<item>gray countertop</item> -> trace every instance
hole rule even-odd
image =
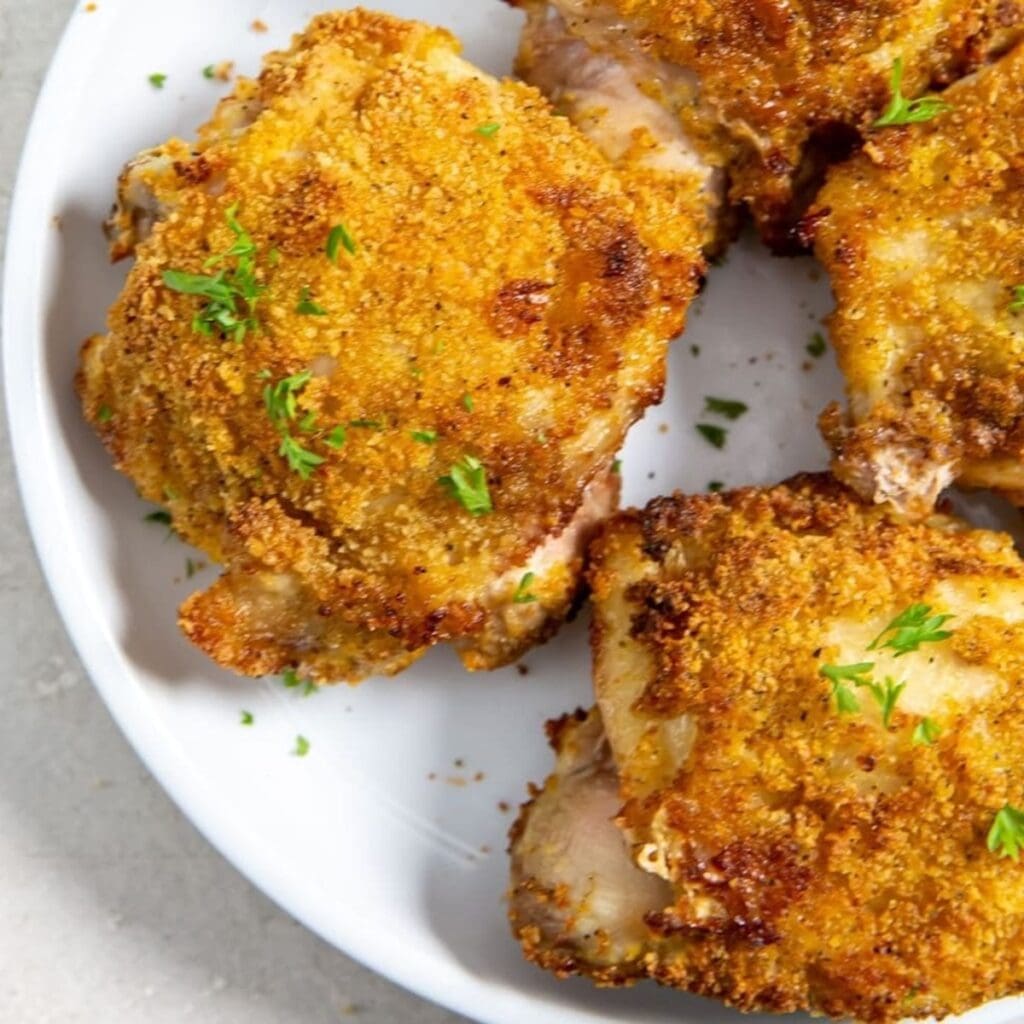
[[[27,533],[13,475],[5,427],[0,451],[0,664],[6,665],[7,681],[0,691],[0,1022],[70,1022],[316,1024],[346,1020],[436,1024],[460,1019],[420,1001],[373,975],[308,933],[237,874],[193,829],[150,777],[113,724],[70,647],[41,578]],[[37,90],[65,19],[75,5],[69,0],[0,0],[0,267],[7,209],[22,138]]]

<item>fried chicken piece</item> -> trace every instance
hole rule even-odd
[[[816,252],[829,271],[837,301],[830,330],[849,389],[849,414],[831,407],[822,423],[835,453],[834,472],[869,499],[892,502],[912,514],[928,514],[942,488],[953,482],[1024,495],[1024,330],[1016,288],[1024,282],[1024,97],[1019,85],[1024,69],[1024,48],[1018,48],[998,62],[950,89],[944,97],[953,108],[928,123],[877,132],[865,152],[833,172],[810,218],[816,234]]]
[[[1024,764],[1016,754],[1024,721],[1024,567],[1009,538],[939,514],[917,524],[859,498],[828,476],[806,476],[771,489],[746,489],[723,495],[663,498],[606,523],[593,548],[595,680],[604,740],[595,712],[580,725],[558,727],[559,768],[513,829],[513,924],[528,956],[551,969],[613,984],[641,977],[723,1000],[741,1010],[808,1011],[872,1022],[954,1013],[1024,989],[1024,863],[1004,858],[1024,836]],[[591,819],[612,815],[623,839],[615,861],[609,823]],[[584,894],[593,890],[614,914],[592,912]],[[640,889],[633,870],[660,880],[664,889]],[[560,835],[550,854],[537,836]],[[604,850],[588,864],[590,836]],[[622,898],[635,901],[632,919],[622,909]],[[618,799],[612,796],[611,772],[618,773]],[[600,790],[587,803],[579,790]]]
[[[612,462],[628,428],[663,391],[667,342],[679,332],[703,269],[697,225],[686,219],[655,219],[661,198],[641,196],[533,88],[490,78],[457,57],[457,41],[443,30],[359,10],[317,17],[288,52],[271,54],[258,81],[240,81],[192,146],[175,139],[128,165],[109,227],[115,257],[135,253],[138,259],[110,316],[110,333],[86,343],[78,385],[87,416],[145,499],[168,503],[177,532],[226,567],[221,580],[184,603],[180,623],[191,640],[224,666],[252,676],[292,669],[320,682],[398,671],[438,642],[451,641],[472,670],[504,665],[555,630],[579,597],[582,545],[618,499]]]
[[[992,53],[1006,49],[1024,28],[1024,5],[1006,0],[891,0],[870,4],[832,0],[723,0],[683,3],[661,0],[509,0],[528,12],[519,67],[523,76],[557,98],[583,89],[582,117],[630,123],[616,99],[589,88],[580,71],[586,62],[579,51],[589,50],[596,61],[631,83],[634,94],[664,106],[716,179],[728,171],[730,200],[748,205],[766,241],[780,252],[800,246],[793,229],[820,182],[823,166],[852,150],[864,129],[881,113],[889,97],[889,76],[895,59],[902,57],[906,70],[905,88],[910,97],[969,72]],[[563,33],[574,40],[578,51],[571,62],[551,63],[551,37]]]

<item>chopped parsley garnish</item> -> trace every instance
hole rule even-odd
[[[194,318],[192,323],[193,331],[210,336],[216,331],[223,337],[241,343],[249,331],[258,329],[259,323],[255,315],[256,306],[265,288],[256,281],[255,270],[256,247],[251,237],[237,219],[237,202],[226,211],[225,218],[236,239],[234,245],[224,253],[206,261],[203,269],[209,269],[233,257],[238,261],[235,269],[222,269],[215,275],[193,274],[171,269],[164,271],[162,277],[164,284],[173,291],[208,299],[207,304]]]
[[[476,133],[485,138],[491,138],[497,134],[501,129],[501,124],[496,122],[489,122],[480,125],[475,129]]]
[[[827,347],[826,340],[821,332],[816,332],[812,335],[810,343],[806,346],[806,350],[813,358],[819,358],[825,354]]]
[[[282,678],[283,683],[286,688],[297,688],[301,686],[303,681],[300,678],[294,669],[288,669],[283,673]]]
[[[869,674],[874,669],[874,662],[845,665],[821,665],[819,673],[832,683],[833,694],[839,714],[850,714],[860,710],[860,703],[848,683],[852,683],[855,687],[872,686],[872,681]]]
[[[149,513],[144,517],[146,522],[157,523],[170,527],[172,523],[171,513],[166,510],[160,509]]]
[[[876,129],[891,126],[905,125],[929,121],[938,115],[952,109],[950,105],[936,96],[925,96],[910,101],[902,94],[902,85],[904,68],[902,58],[898,58],[893,62],[890,84],[892,96],[890,103],[882,115],[871,126]]]
[[[240,724],[244,726],[251,726],[254,722],[254,717],[251,712],[244,710],[241,713]]]
[[[924,745],[930,746],[937,740],[941,733],[940,727],[931,719],[926,717],[919,722],[915,728],[913,733],[912,740],[913,745],[917,746]]]
[[[298,474],[303,480],[307,480],[315,469],[326,461],[323,457],[307,449],[291,433],[291,426],[298,416],[298,396],[312,378],[311,371],[304,371],[273,384],[267,384],[263,393],[265,406],[270,420],[281,436],[281,443],[278,454],[287,460],[290,469]],[[325,440],[332,447],[340,447],[344,442],[344,429],[337,426]],[[308,412],[300,424],[300,428],[315,429],[315,415]],[[340,443],[336,445],[332,443],[338,431],[342,432]]]
[[[186,563],[186,577],[190,579],[199,571],[201,567],[199,563],[194,562],[191,558],[187,558]]]
[[[462,460],[451,467],[449,475],[439,478],[438,483],[474,517],[478,517],[489,514],[494,510],[486,479],[486,472],[479,460],[467,454]]]
[[[987,838],[987,847],[989,851],[1019,862],[1021,849],[1024,845],[1024,811],[1007,804],[996,815]]]
[[[887,730],[890,725],[895,706],[901,694],[906,687],[906,682],[897,682],[887,675],[883,684],[872,681],[866,684],[881,709],[883,725]]]
[[[903,612],[891,621],[869,646],[868,650],[889,648],[896,651],[896,658],[918,650],[923,643],[935,643],[943,641],[953,636],[952,631],[940,629],[954,615],[931,615],[932,609],[929,605],[917,603],[911,605]]]
[[[296,736],[296,744],[293,752],[294,756],[302,758],[308,755],[310,748],[310,743],[308,739],[301,735]]]
[[[299,302],[296,307],[296,313],[300,315],[315,316],[324,316],[328,315],[327,310],[312,300],[309,286],[305,286],[301,289]]]
[[[432,430],[418,430],[410,432],[413,440],[421,444],[432,445],[437,442],[439,436],[437,432]]]
[[[357,419],[349,422],[349,426],[355,428],[378,430],[382,429],[382,423],[376,420],[368,419]]]
[[[313,377],[311,371],[304,371],[283,379],[274,385],[267,385],[264,391],[264,401],[269,416],[277,428],[287,427],[287,422],[295,419],[298,411],[297,404],[299,394]]]
[[[521,604],[534,603],[538,600],[536,596],[529,592],[529,589],[532,585],[536,577],[533,572],[527,572],[520,581],[513,597],[513,604]]]
[[[326,245],[326,254],[331,263],[338,263],[339,247],[344,247],[346,251],[353,255],[358,251],[354,240],[344,224],[340,224],[333,227],[330,231]]]
[[[461,400],[461,403],[467,412],[473,413],[475,406],[474,399],[470,393],[465,393]]]
[[[611,472],[616,475],[621,475],[622,465],[622,460],[617,458],[613,462],[611,466]]]
[[[166,83],[168,76],[162,73],[154,73],[148,76],[148,80],[153,87],[157,89],[163,89]]]
[[[705,396],[705,413],[722,416],[732,421],[737,420],[750,409],[744,402],[707,396]]]
[[[325,462],[325,458],[303,447],[300,442],[290,435],[282,436],[282,441],[278,454],[285,458],[291,470],[295,472],[304,480],[308,480],[314,471]]]
[[[97,416],[98,423],[109,423],[113,417],[113,413],[111,409],[108,405],[102,405],[98,411]]]
[[[695,428],[707,442],[717,449],[724,449],[728,434],[727,430],[721,426],[704,423],[698,423]]]
[[[707,488],[708,491],[714,493],[718,493],[724,490],[725,485],[723,482],[715,480],[708,483]]]
[[[324,442],[331,448],[337,450],[345,445],[347,438],[345,427],[338,425],[325,437]]]
[[[1017,285],[1012,287],[1013,294],[1013,298],[1009,305],[1009,311],[1015,313],[1024,310],[1024,285]]]
[[[208,80],[212,80],[215,78],[216,70],[215,65],[212,64],[205,66],[202,72],[203,76]]]

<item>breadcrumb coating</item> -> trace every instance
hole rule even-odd
[[[850,405],[847,417],[834,406],[824,417],[824,429],[835,451],[834,472],[872,500],[890,500],[916,514],[927,514],[940,488],[953,481],[1024,494],[1024,320],[1015,307],[1015,287],[1024,283],[1024,48],[1018,48],[993,65],[949,89],[944,97],[953,108],[928,123],[876,132],[863,153],[833,172],[809,218],[818,255],[829,271],[837,301],[830,330],[847,383]]]
[[[318,16],[287,52],[270,54],[258,81],[240,80],[192,145],[175,139],[128,165],[109,227],[115,257],[135,252],[136,262],[109,319],[109,333],[86,343],[78,385],[86,415],[144,498],[168,505],[177,532],[226,567],[220,581],[182,606],[182,629],[225,667],[253,676],[290,668],[324,682],[399,670],[438,641],[454,641],[469,668],[496,667],[551,633],[569,612],[580,590],[580,547],[593,523],[614,508],[618,484],[609,467],[629,425],[662,393],[667,342],[679,332],[703,270],[694,225],[662,216],[671,195],[641,196],[537,92],[521,84],[493,80],[457,57],[458,43],[447,31],[360,10]],[[166,270],[213,275],[207,261],[239,241],[227,220],[231,211],[256,246],[257,326],[241,342],[192,329],[205,301],[165,285]],[[304,480],[279,453],[282,434],[265,407],[264,389],[305,372],[289,432],[322,462]],[[474,516],[441,481],[469,456],[481,465],[494,513]],[[349,239],[329,259],[326,242],[339,226]],[[527,571],[533,582],[515,600]]]
[[[888,103],[890,70],[896,58],[903,58],[908,97],[968,74],[990,55],[1007,49],[1024,28],[1024,6],[1014,0],[884,0],[871,3],[827,0],[511,0],[517,6],[560,13],[573,33],[597,51],[613,54],[634,72],[643,90],[676,111],[686,131],[711,165],[730,170],[732,202],[748,205],[763,236],[776,250],[790,250],[801,243],[793,229],[819,184],[822,167],[849,152]]]
[[[618,822],[637,866],[671,885],[662,910],[639,909],[648,929],[646,947],[617,965],[591,956],[571,927],[577,909],[567,903],[561,929],[522,934],[528,955],[543,963],[561,949],[563,972],[588,974],[607,984],[642,975],[749,1010],[812,1012],[873,1022],[955,1013],[1024,988],[1024,865],[987,849],[988,832],[1001,808],[1024,806],[1024,767],[1017,753],[1024,720],[1024,567],[1009,538],[939,514],[916,523],[863,501],[828,476],[806,476],[771,489],[746,489],[722,495],[662,498],[607,523],[593,547],[595,677],[600,712],[620,781]],[[917,603],[950,618],[944,636],[903,655],[871,644],[895,617]],[[905,683],[887,720],[870,690],[848,684],[857,706],[842,713],[822,667],[869,663],[872,677]],[[548,868],[534,860],[533,886],[543,889]],[[527,809],[512,841],[529,825],[539,803]],[[573,937],[576,956],[563,956]]]

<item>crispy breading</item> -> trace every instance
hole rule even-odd
[[[882,0],[873,3],[826,0],[510,0],[533,13],[524,43],[523,69],[530,79],[532,38],[549,11],[558,11],[572,32],[596,51],[612,55],[630,70],[645,93],[660,100],[679,116],[686,132],[710,165],[730,171],[732,201],[748,204],[765,239],[777,250],[791,249],[800,242],[791,229],[813,195],[825,163],[850,151],[888,102],[890,72],[895,59],[902,56],[906,71],[904,86],[909,97],[958,78],[1018,38],[1024,23],[1024,5],[1012,0]]]
[[[595,679],[600,712],[621,785],[619,822],[637,866],[669,883],[673,891],[660,911],[640,910],[649,931],[645,948],[628,956],[625,972],[717,998],[744,1010],[809,1011],[873,1022],[953,1013],[1024,989],[1024,865],[989,851],[986,836],[1003,806],[1024,807],[1024,765],[1017,753],[1024,722],[1024,567],[1007,536],[975,529],[945,514],[916,523],[861,500],[830,477],[808,475],[771,489],[746,489],[723,495],[662,498],[606,523],[593,549]],[[949,632],[905,655],[870,645],[896,616],[915,604],[927,605]],[[555,929],[523,935],[528,953],[542,962],[551,948],[580,952],[563,969],[618,981],[605,958],[588,959],[569,913]],[[876,684],[902,683],[888,725],[870,688],[846,683],[856,706],[842,713],[822,667],[861,664]],[[542,892],[550,869],[534,857],[531,884]],[[544,829],[527,817],[513,837]],[[548,807],[542,796],[525,814]],[[580,827],[562,816],[563,833]]]
[[[849,391],[849,416],[831,408],[823,424],[835,451],[834,471],[868,498],[892,501],[915,513],[927,513],[941,488],[951,482],[1024,493],[1024,317],[1014,309],[1015,287],[1024,283],[1024,47],[1019,47],[990,67],[949,89],[944,97],[953,108],[928,123],[876,132],[865,152],[832,173],[809,219],[815,233],[817,254],[829,270],[837,302],[830,329]]]
[[[175,139],[126,168],[110,229],[115,257],[136,250],[137,260],[110,317],[110,333],[86,343],[79,386],[86,414],[145,499],[168,504],[177,531],[227,568],[219,583],[184,603],[181,624],[190,638],[224,666],[252,675],[294,669],[320,682],[402,668],[432,644],[452,640],[471,669],[502,665],[554,630],[580,592],[580,547],[593,523],[615,506],[618,484],[609,467],[629,425],[662,393],[667,342],[678,333],[703,270],[695,225],[663,214],[672,190],[641,196],[536,91],[520,83],[497,82],[458,58],[458,41],[441,29],[358,10],[318,16],[287,53],[270,54],[258,81],[240,81],[192,146]],[[259,326],[239,342],[192,329],[205,300],[166,287],[163,272],[216,273],[207,261],[239,241],[226,219],[234,213],[255,244]],[[264,388],[306,371],[289,432],[324,462],[305,480],[278,454],[282,439],[264,404]],[[494,512],[473,516],[440,481],[467,456],[480,460]],[[324,247],[338,225],[349,232],[332,263]],[[327,443],[336,424],[348,432],[337,451]],[[300,315],[304,295],[325,315]],[[514,600],[527,571],[535,576]]]

